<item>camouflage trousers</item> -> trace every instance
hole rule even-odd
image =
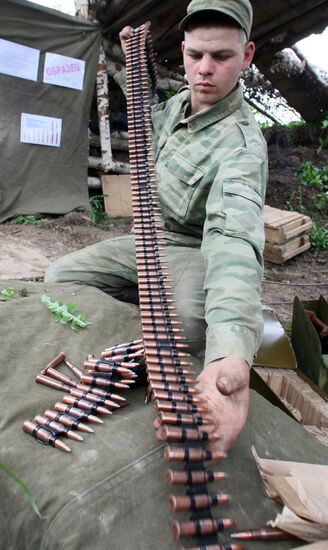
[[[63,257],[50,266],[45,275],[45,283],[62,283],[70,282],[95,286],[113,297],[126,302],[137,303],[138,297],[134,237],[130,235],[116,238],[98,243]],[[199,352],[205,348],[205,338],[206,324],[204,319],[205,297],[203,290],[204,274],[204,264],[200,249],[182,246],[167,245],[166,252],[179,319],[182,323],[183,331],[191,353]]]

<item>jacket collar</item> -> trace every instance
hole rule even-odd
[[[210,107],[193,115],[187,116],[186,115],[190,106],[190,87],[185,87],[181,94],[181,106],[179,114],[174,121],[174,126],[178,123],[186,123],[188,127],[188,131],[192,133],[196,132],[210,125],[223,119],[238,109],[239,109],[243,101],[243,93],[240,84],[238,84],[237,88],[222,100]]]

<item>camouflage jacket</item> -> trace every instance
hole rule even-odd
[[[187,113],[190,107],[190,89],[184,86],[173,98],[152,108],[155,158],[160,202],[167,243],[201,248],[205,266],[204,290],[206,295],[205,316],[207,324],[205,363],[224,356],[235,355],[243,357],[251,364],[260,343],[263,323],[260,299],[260,291],[263,267],[264,229],[263,210],[267,177],[267,155],[266,144],[260,129],[246,104],[240,86],[224,99],[213,106],[192,116]],[[122,74],[116,79],[123,86]]]

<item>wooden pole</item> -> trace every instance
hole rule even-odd
[[[122,162],[118,161],[113,161],[110,167],[108,167],[107,172],[115,173],[120,174],[129,174],[130,172],[130,165],[127,163]],[[88,160],[88,167],[92,169],[104,172],[103,167],[102,161],[101,157],[92,157],[90,156]]]
[[[108,88],[108,78],[106,64],[106,57],[103,48],[101,47],[99,58],[97,76],[97,83],[96,87],[97,93],[97,97],[98,117],[100,134],[102,165],[101,169],[105,172],[112,171],[113,167],[113,158],[112,154],[110,130],[109,115]]]

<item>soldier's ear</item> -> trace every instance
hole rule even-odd
[[[246,44],[245,49],[243,63],[242,70],[244,71],[248,69],[252,61],[255,51],[255,46],[254,42],[250,41]]]
[[[181,44],[181,52],[184,53],[185,47],[185,42],[184,40]]]

